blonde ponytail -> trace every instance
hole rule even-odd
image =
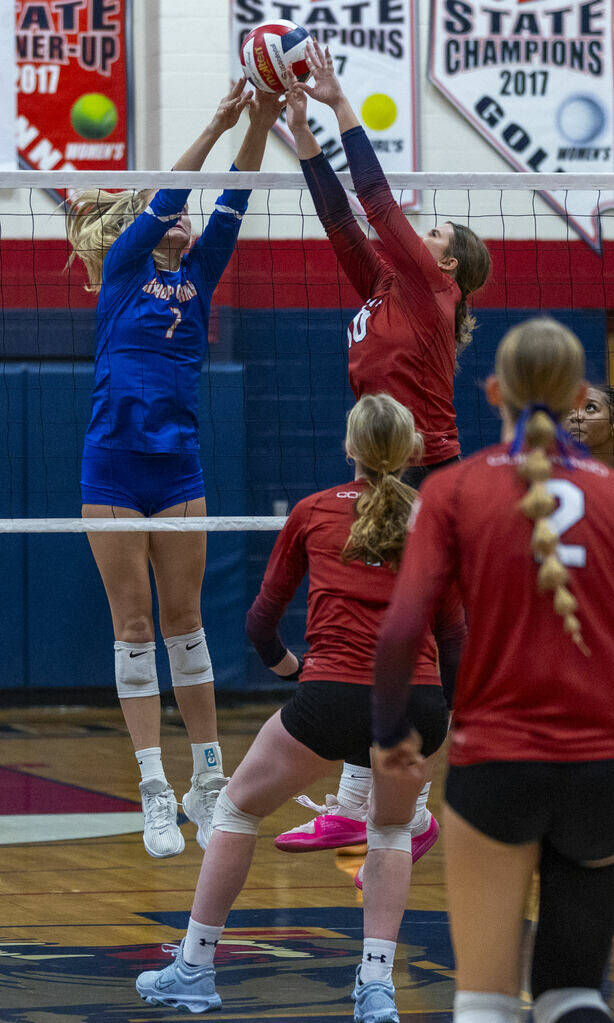
[[[66,221],[67,236],[73,249],[67,263],[67,269],[77,256],[85,265],[89,283],[85,286],[88,291],[99,292],[102,282],[102,269],[105,257],[114,242],[147,206],[152,194],[150,190],[128,191],[113,193],[100,189],[92,189],[81,193],[67,206]]]
[[[556,504],[555,498],[547,489],[545,485],[551,473],[551,463],[546,450],[554,444],[556,437],[556,423],[545,411],[537,410],[531,415],[526,425],[525,438],[529,453],[525,462],[519,466],[519,474],[529,482],[529,490],[519,505],[525,515],[535,523],[531,540],[531,548],[541,562],[537,578],[539,592],[553,590],[553,603],[555,612],[563,618],[563,628],[586,656],[591,654],[582,639],[580,622],[575,615],[578,606],[577,601],[565,585],[569,577],[567,570],[558,558],[557,552],[559,537],[548,525],[545,519],[554,512]]]
[[[407,524],[416,492],[391,473],[383,473],[374,478],[367,474],[368,486],[355,504],[355,519],[342,554],[342,560],[347,563],[356,559],[368,564],[390,563],[395,570],[399,568],[407,532]]]
[[[577,601],[567,587],[569,573],[558,557],[559,536],[545,521],[555,511],[556,501],[546,485],[551,476],[552,465],[548,452],[556,443],[563,445],[571,441],[560,429],[559,422],[567,413],[584,377],[584,349],[574,334],[555,320],[548,317],[526,321],[508,332],[497,349],[496,372],[505,406],[517,422],[516,437],[511,449],[512,455],[521,449],[523,440],[527,449],[526,459],[519,461],[517,472],[529,485],[528,491],[519,504],[520,509],[534,524],[531,540],[531,549],[540,563],[536,581],[540,592],[552,591],[554,611],[562,617],[564,630],[587,657],[590,653],[583,640],[580,623],[576,615]]]
[[[420,459],[423,449],[423,438],[416,430],[412,413],[388,394],[381,393],[376,395],[364,395],[349,413],[346,437],[346,451],[364,470],[368,485],[355,504],[355,519],[342,554],[342,560],[346,563],[357,559],[369,564],[390,563],[396,570],[400,563],[406,536],[407,524],[415,492],[398,478],[398,474],[411,462]]]

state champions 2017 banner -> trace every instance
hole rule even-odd
[[[509,0],[503,5],[497,0],[481,3],[464,0],[431,0],[429,79],[516,170],[531,172],[612,172],[614,168],[613,99],[614,73],[612,0]],[[572,191],[568,193],[540,193],[591,247],[599,251],[601,243],[595,193]],[[601,210],[614,206],[614,193],[600,194],[599,203]]]
[[[239,77],[241,73],[239,54],[244,37],[257,25],[265,21],[289,20],[301,25],[323,46],[328,45],[345,92],[361,120],[385,171],[410,172],[417,170],[419,161],[418,132],[418,94],[416,0],[263,0],[231,0],[231,39],[233,77]],[[329,108],[309,100],[308,115],[318,142],[336,171],[346,170],[347,166],[335,116]],[[274,130],[294,150],[294,142],[282,116]],[[403,193],[403,208],[418,209],[418,193],[413,189]]]
[[[126,42],[131,13],[130,0],[73,0],[56,3],[41,3],[17,0],[15,7],[15,38],[17,69],[17,146],[21,165],[40,170],[125,169],[131,165],[131,138],[130,53]]]

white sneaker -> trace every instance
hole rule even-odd
[[[196,839],[201,848],[205,850],[212,836],[212,818],[216,802],[220,792],[230,780],[218,774],[211,777],[204,773],[191,778],[191,789],[182,797],[182,805],[183,811],[190,821],[197,826]]]
[[[139,784],[141,795],[144,818],[144,826],[143,841],[148,854],[156,858],[163,858],[178,855],[184,850],[185,842],[177,823],[177,801],[173,791],[166,781],[155,778]]]

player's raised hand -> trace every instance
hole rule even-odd
[[[286,98],[277,93],[268,93],[261,90],[255,90],[251,98],[251,102],[249,105],[249,115],[251,124],[262,129],[267,131],[273,127],[286,103]]]
[[[246,88],[246,78],[240,78],[232,87],[230,91],[220,102],[212,121],[212,127],[221,133],[233,127],[238,121],[243,110],[254,101],[250,90]]]
[[[329,106],[334,107],[344,99],[343,91],[334,70],[333,60],[327,45],[323,51],[317,40],[307,43],[305,58],[310,72],[314,80],[314,85],[308,85],[301,83],[297,83],[298,87],[312,98]]]
[[[299,88],[299,83],[291,68],[288,68],[287,74],[286,109],[286,120],[290,131],[294,134],[302,129],[307,128],[307,97],[304,91]]]

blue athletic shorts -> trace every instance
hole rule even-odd
[[[86,444],[83,453],[81,473],[81,491],[83,504],[96,504],[131,508],[149,517],[173,506],[204,496],[204,482],[198,452],[176,454],[153,454],[124,450],[114,450]]]

